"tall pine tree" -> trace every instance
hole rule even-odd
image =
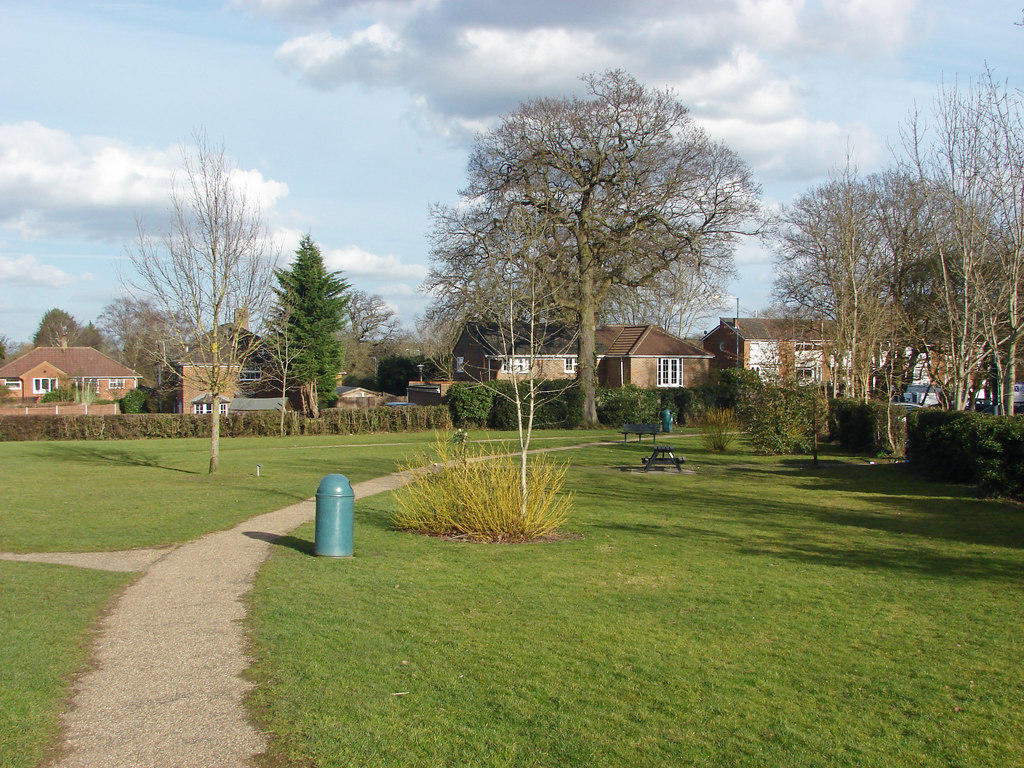
[[[289,369],[292,380],[299,383],[303,410],[307,415],[318,416],[320,393],[329,393],[335,389],[337,374],[343,369],[343,348],[340,335],[345,323],[349,285],[338,273],[327,271],[319,248],[307,233],[296,252],[296,258],[288,270],[280,269],[275,272],[279,286],[275,291],[277,298],[278,333],[286,335],[292,359]]]

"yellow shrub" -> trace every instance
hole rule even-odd
[[[699,422],[702,442],[707,449],[718,452],[726,452],[737,437],[741,426],[733,410],[726,408],[714,408],[704,413]]]
[[[566,520],[573,496],[561,493],[567,466],[542,455],[531,457],[527,472],[527,496],[524,510],[521,483],[519,455],[490,455],[481,450],[458,445],[439,437],[435,444],[437,463],[412,483],[395,492],[398,509],[391,519],[397,528],[433,535],[451,536],[483,541],[521,542],[553,535]]]

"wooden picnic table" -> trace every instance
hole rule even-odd
[[[650,456],[644,460],[644,472],[649,471],[652,466],[674,466],[678,472],[682,473],[682,464],[686,461],[685,457],[676,457],[674,454],[674,446],[663,444],[661,445],[655,445]]]

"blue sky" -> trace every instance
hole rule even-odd
[[[915,103],[927,109],[940,82],[970,81],[988,66],[1012,87],[1024,87],[1022,0],[373,0],[256,0],[144,2],[140,0],[0,0],[0,333],[15,341],[30,340],[45,310],[60,306],[85,324],[118,294],[137,220],[158,231],[166,215],[168,183],[180,162],[179,146],[201,128],[248,174],[275,236],[288,254],[307,230],[322,247],[326,260],[357,288],[382,295],[410,327],[425,305],[417,287],[427,271],[430,204],[453,202],[465,180],[465,165],[472,136],[527,97],[575,93],[581,74],[621,67],[652,86],[671,86],[713,136],[726,141],[749,162],[769,204],[783,203],[822,180],[851,153],[862,173],[890,164],[900,125]],[[753,241],[737,250],[738,278],[730,288],[745,315],[770,303],[771,255]]]

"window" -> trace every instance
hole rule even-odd
[[[8,389],[15,390],[21,390],[22,386],[22,381],[17,378],[7,378],[6,381],[6,385]]]
[[[513,357],[510,362],[507,358],[502,361],[502,370],[516,374],[529,374],[531,367],[529,357]]]
[[[247,369],[241,371],[239,375],[239,382],[250,382],[259,381],[261,378],[261,371],[257,369]]]
[[[55,378],[33,378],[33,394],[44,394],[49,392],[58,388],[58,380]]]
[[[81,381],[81,385],[82,391],[89,392],[95,394],[99,393],[99,378],[83,378]]]
[[[461,356],[457,356],[455,364],[456,372],[459,373],[464,373],[465,363],[465,357]]]
[[[208,414],[212,413],[212,403],[195,403],[193,406],[193,413],[198,414]],[[228,403],[220,403],[219,408],[220,415],[226,415],[228,412]]]
[[[658,358],[658,365],[657,386],[662,387],[679,387],[683,386],[683,360],[680,358]]]
[[[108,381],[108,389],[113,390],[117,390],[124,389],[126,385],[125,383],[125,379],[121,378],[110,378]]]
[[[574,355],[573,357],[564,357],[564,372],[570,374],[576,373],[577,367],[577,359]]]

